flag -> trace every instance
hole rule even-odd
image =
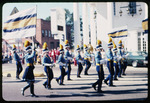
[[[144,31],[144,34],[147,34],[148,32],[148,19],[146,19],[142,21],[142,27]]]
[[[116,38],[127,37],[128,35],[127,29],[123,29],[123,30],[116,31],[111,33],[108,33],[108,36],[114,38]]]
[[[8,17],[5,23],[4,22],[3,33],[3,39],[9,39],[22,38],[34,36],[36,32],[36,17],[37,19],[36,7],[32,7],[34,8],[27,9],[23,11],[21,11]]]

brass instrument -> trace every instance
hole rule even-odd
[[[88,46],[88,50],[87,50],[89,54],[92,54],[94,49],[93,50],[93,46],[90,44],[88,44],[87,48]],[[87,58],[89,59],[87,60],[92,61],[92,58],[90,57]]]

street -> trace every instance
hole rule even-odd
[[[30,89],[27,89],[24,96],[21,95],[21,88],[22,88],[28,83],[24,82],[20,82],[20,80],[16,80],[15,76],[16,68],[15,62],[11,63],[13,64],[5,63],[7,64],[2,64],[2,96],[5,101],[99,101],[120,100],[145,100],[148,96],[148,68],[144,67],[140,67],[134,68],[130,66],[127,67],[126,72],[126,76],[122,76],[122,78],[118,78],[118,81],[113,81],[114,86],[116,87],[110,87],[103,83],[102,85],[102,89],[103,93],[97,93],[92,87],[92,85],[97,79],[98,78],[95,65],[90,67],[89,72],[88,70],[89,75],[84,75],[84,68],[81,74],[81,78],[77,78],[77,66],[72,65],[71,77],[72,81],[67,81],[67,77],[65,77],[64,82],[65,85],[59,86],[61,85],[58,85],[55,79],[60,75],[60,71],[57,63],[56,65],[57,66],[53,68],[54,78],[51,83],[52,88],[51,90],[45,89],[43,85],[42,85],[46,79],[46,76],[41,75],[41,76],[35,76],[37,75],[43,74],[45,75],[42,65],[35,65],[34,73],[35,75],[34,93],[39,97],[30,97]],[[108,73],[108,69],[104,66],[105,79],[107,77]],[[24,63],[23,67],[23,71],[20,75],[20,79],[21,78],[25,69],[26,65]],[[7,77],[8,72],[9,74],[10,72],[11,76],[12,77]]]

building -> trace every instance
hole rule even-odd
[[[94,3],[83,3],[82,6],[83,16],[82,14],[83,20],[83,38],[86,38],[83,40],[84,44],[86,44],[90,43],[89,41],[91,38],[91,43],[93,47],[96,47],[96,43],[97,39],[101,40],[102,41],[102,45],[105,50],[107,50],[108,36],[109,33],[114,32],[120,30],[127,29],[128,35],[127,37],[117,38],[119,39],[113,39],[113,40],[117,45],[119,40],[122,40],[126,50],[129,51],[144,51],[148,52],[148,40],[149,39],[145,40],[144,35],[144,31],[142,28],[142,20],[147,19],[148,17],[148,8],[146,3],[142,2],[98,2]],[[76,10],[76,11],[73,12],[76,14],[80,13]],[[75,9],[79,6],[77,6],[73,8]],[[92,37],[89,37],[89,30],[90,32],[90,36]],[[87,26],[88,24],[90,27],[90,28]],[[76,5],[77,5],[77,3],[73,4]],[[76,28],[75,32],[77,30]]]

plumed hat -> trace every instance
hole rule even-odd
[[[84,49],[87,50],[88,50],[88,48],[86,44],[84,44]]]
[[[60,44],[60,50],[59,48],[60,53],[64,52],[63,46]]]
[[[75,50],[80,51],[80,49],[79,45],[77,45],[77,49]]]
[[[69,44],[68,40],[66,40],[65,43],[65,48],[70,47]]]
[[[122,42],[121,39],[118,43],[118,47],[122,47]]]
[[[113,43],[113,50],[114,52],[117,51],[117,48],[114,42]]]
[[[15,45],[13,43],[13,49],[11,50],[16,51],[17,50]]]
[[[111,36],[110,38],[109,36],[108,47],[112,47],[113,45]]]
[[[31,51],[32,49],[30,45],[30,43],[27,39],[24,44],[25,50],[27,51]]]
[[[49,52],[48,47],[47,49],[48,46],[46,42],[44,42],[43,47],[43,52]]]
[[[96,49],[101,49],[102,48],[101,43],[101,41],[99,40],[97,40],[97,44]]]

